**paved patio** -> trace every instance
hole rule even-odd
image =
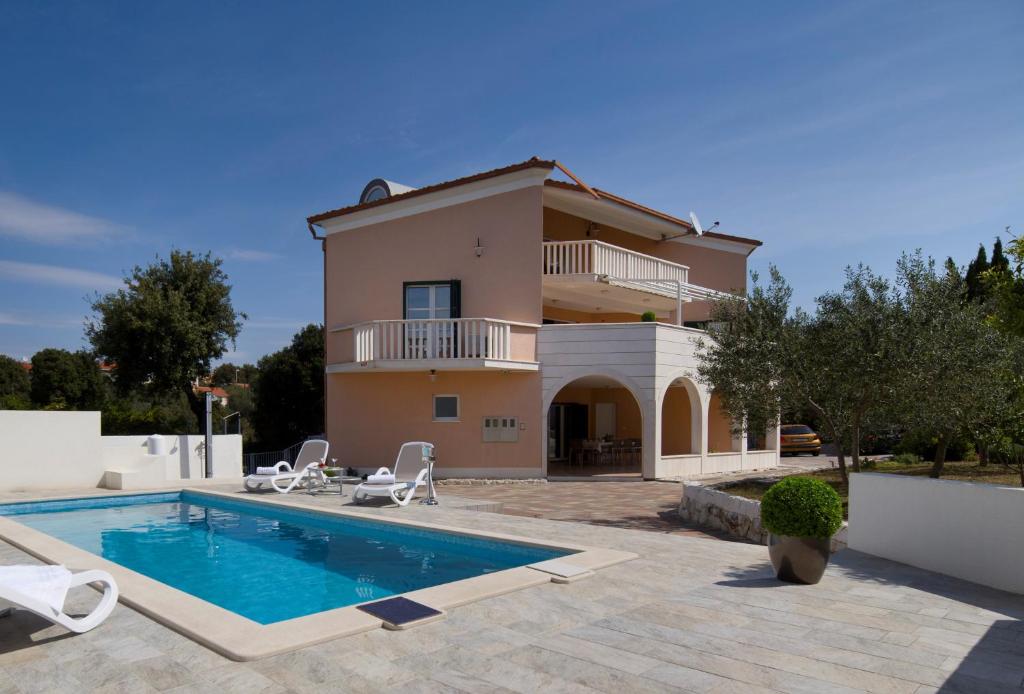
[[[470,499],[500,503],[504,514],[583,523],[587,524],[720,539],[726,536],[682,522],[677,512],[682,492],[682,484],[678,482],[646,481],[627,481],[519,483],[480,485],[446,485],[439,488],[442,500],[447,493]]]
[[[103,626],[85,635],[69,636],[24,611],[0,621],[0,692],[282,692],[286,691],[575,692],[856,692],[1020,692],[1024,676],[1024,599],[847,550],[838,555],[819,586],[786,586],[772,579],[764,547],[670,534],[436,507],[411,506],[405,509],[373,508],[366,513],[405,516],[459,526],[629,550],[641,558],[599,571],[595,577],[568,585],[548,584],[456,608],[444,620],[405,632],[374,631],[256,662],[233,663],[121,605]],[[15,548],[0,544],[0,562],[32,561]],[[311,500],[318,505],[336,505],[348,500],[326,495]],[[80,609],[95,600],[95,595],[74,595]],[[288,497],[294,503],[310,503],[310,496]]]

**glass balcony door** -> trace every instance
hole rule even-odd
[[[450,283],[426,283],[405,285],[405,320],[410,321],[405,327],[405,340],[406,358],[424,358],[429,359],[450,357],[454,338],[454,323],[446,321],[452,317],[452,288]]]

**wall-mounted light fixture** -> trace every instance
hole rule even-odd
[[[436,370],[432,368],[429,372],[429,380],[432,382],[436,382],[437,376]]]
[[[477,237],[476,245],[474,250],[476,257],[481,257],[484,251],[484,247],[481,244],[480,239],[481,238]]]

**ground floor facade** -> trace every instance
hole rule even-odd
[[[402,441],[423,440],[436,444],[438,477],[537,478],[609,473],[633,475],[647,479],[686,477],[740,470],[772,468],[778,464],[778,426],[761,431],[743,431],[721,407],[718,397],[696,378],[696,347],[704,332],[657,323],[545,325],[537,331],[537,371],[435,369],[392,371],[373,369],[327,374],[326,430],[337,464],[365,471],[391,465]]]

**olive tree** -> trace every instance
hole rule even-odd
[[[900,327],[905,356],[896,393],[898,406],[893,410],[905,426],[928,432],[936,442],[936,452],[930,475],[937,478],[942,474],[949,442],[958,433],[971,433],[993,417],[992,410],[1009,397],[1004,391],[1010,384],[1007,370],[1012,348],[1006,337],[989,324],[982,306],[961,300],[964,290],[962,278],[948,271],[938,272],[932,259],[926,259],[918,252],[903,255],[898,264],[898,282],[902,290],[905,315]]]
[[[840,474],[847,479],[846,453],[852,453],[854,469],[858,471],[861,430],[871,413],[881,410],[892,394],[894,375],[899,370],[899,346],[895,338],[901,310],[888,283],[861,265],[847,270],[843,290],[818,297],[815,315],[797,308],[790,317],[789,306],[792,291],[776,268],[771,268],[769,285],[762,288],[755,273],[752,277],[752,288],[746,300],[728,299],[715,305],[712,311],[712,341],[703,341],[698,348],[700,378],[719,393],[726,410],[741,421],[770,423],[783,408],[813,409],[837,445]]]
[[[880,413],[894,397],[899,375],[902,371],[904,353],[899,333],[903,312],[902,307],[889,282],[862,265],[845,269],[846,278],[842,291],[827,293],[817,299],[817,313],[810,327],[807,347],[814,353],[807,358],[816,362],[815,367],[827,390],[837,391],[837,397],[845,406],[853,470],[860,471],[860,444],[865,425],[872,413]]]
[[[737,427],[765,428],[776,422],[787,392],[782,356],[785,352],[784,343],[789,341],[787,318],[792,291],[776,267],[771,267],[768,286],[761,285],[758,274],[751,272],[751,289],[746,297],[728,297],[716,302],[711,308],[709,340],[700,340],[697,345],[698,363],[698,378],[718,394],[723,408],[733,419]]]
[[[184,395],[202,430],[204,426],[204,401],[192,391],[195,379],[210,372],[211,363],[222,356],[238,335],[245,315],[233,309],[227,275],[221,268],[222,261],[208,253],[203,255],[174,250],[167,259],[159,258],[147,267],[136,266],[126,279],[124,288],[97,298],[91,305],[96,315],[87,323],[86,334],[96,352],[107,361],[115,364],[115,383],[123,391],[140,388],[163,394],[180,393]]]

